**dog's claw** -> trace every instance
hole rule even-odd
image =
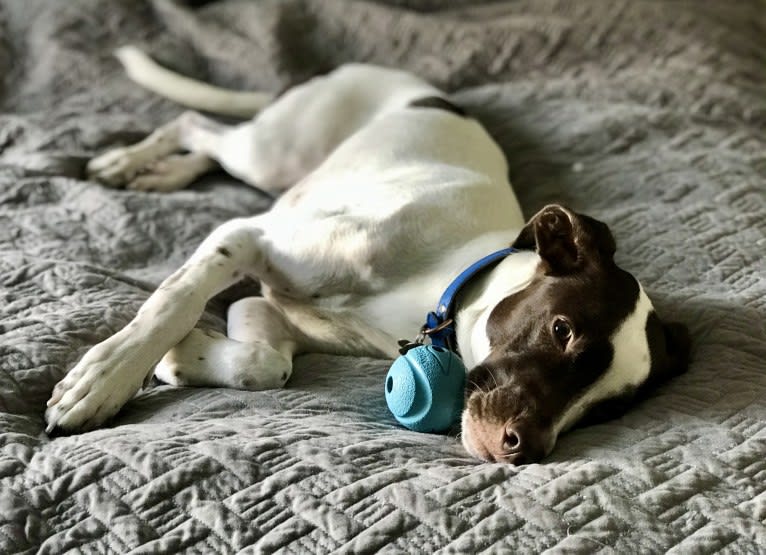
[[[58,383],[54,388],[53,393],[52,391],[51,398],[46,402],[46,407],[50,407],[54,405],[60,401],[63,394],[63,388]]]

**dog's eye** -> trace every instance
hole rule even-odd
[[[555,336],[562,346],[566,346],[572,338],[572,329],[570,325],[567,321],[562,318],[558,318],[554,320],[553,327],[553,332]]]

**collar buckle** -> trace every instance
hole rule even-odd
[[[429,328],[427,324],[422,327],[418,337],[419,339],[422,335],[423,340],[426,336],[430,336],[436,334],[441,331],[450,326],[454,322],[453,318],[447,318],[437,325],[435,327]]]

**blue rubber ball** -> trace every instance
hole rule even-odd
[[[462,413],[466,370],[460,357],[455,353],[439,347],[421,345],[412,349],[395,360],[388,372],[385,384],[385,394],[388,407],[399,423],[414,431],[425,432],[442,432],[448,430],[459,418]]]

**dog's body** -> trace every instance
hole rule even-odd
[[[254,120],[234,128],[222,127],[194,113],[185,114],[135,146],[113,151],[91,162],[88,169],[99,181],[142,189],[176,190],[217,164],[244,181],[281,196],[268,213],[225,223],[207,238],[186,264],[164,281],[127,327],[90,350],[56,388],[46,415],[50,426],[71,430],[96,426],[118,411],[154,372],[165,383],[259,389],[282,387],[290,376],[293,356],[305,351],[395,357],[398,338],[413,338],[449,281],[472,262],[511,243],[530,250],[510,256],[470,284],[460,297],[456,320],[458,346],[470,372],[463,438],[467,450],[481,458],[521,462],[538,459],[551,450],[558,435],[599,402],[636,393],[642,386],[683,366],[684,348],[675,353],[671,341],[677,334],[660,324],[648,299],[634,278],[613,265],[611,236],[603,224],[557,206],[546,207],[527,226],[508,180],[505,156],[479,123],[453,107],[436,88],[405,72],[354,64],[295,88],[266,107]],[[263,297],[242,299],[229,307],[228,336],[194,328],[209,298],[246,276],[261,280]],[[124,50],[122,57],[132,75],[151,74],[152,63],[133,50]],[[540,380],[560,383],[561,390],[551,393]],[[569,294],[549,293],[560,286]]]

